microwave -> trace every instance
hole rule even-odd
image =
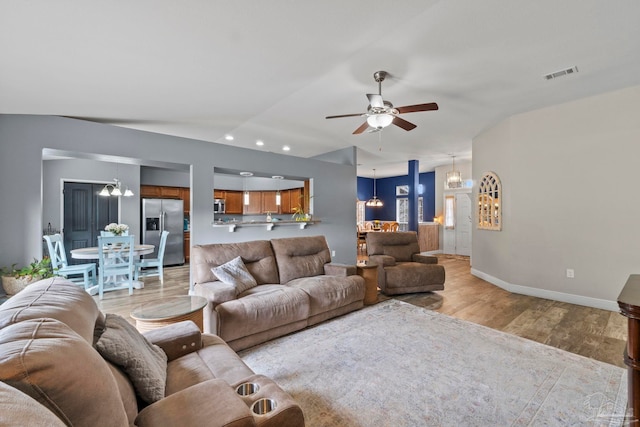
[[[225,200],[223,199],[214,199],[214,214],[224,214],[225,212]]]

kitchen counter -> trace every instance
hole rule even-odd
[[[301,221],[296,221],[281,220],[277,221],[273,221],[269,222],[265,221],[249,221],[243,222],[239,221],[233,222],[223,222],[215,221],[211,223],[214,228],[228,228],[229,232],[233,232],[238,227],[257,226],[266,227],[267,231],[271,231],[274,227],[287,226],[296,226],[303,230],[307,225],[311,225],[321,222],[317,220]]]

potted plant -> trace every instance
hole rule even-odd
[[[41,260],[34,258],[34,261],[28,265],[19,269],[16,268],[16,264],[14,264],[10,267],[5,267],[0,270],[2,277],[2,285],[7,295],[13,295],[19,292],[30,284],[42,279],[54,276],[54,273],[51,266],[51,260],[49,257],[45,257]]]

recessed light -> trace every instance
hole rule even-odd
[[[288,145],[284,145],[282,148],[283,151],[290,151],[290,147]]]
[[[264,146],[264,142],[261,140],[257,140],[256,143],[257,146]]]
[[[285,178],[283,176],[275,175],[271,177],[273,178],[271,179],[278,179],[280,180]]]
[[[253,173],[251,172],[241,172],[239,173],[241,176],[248,177],[253,176]]]
[[[232,135],[228,134],[224,136],[225,140],[230,141],[234,140],[234,137]]]

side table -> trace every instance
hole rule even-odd
[[[136,328],[141,332],[152,330],[164,326],[186,320],[192,320],[203,332],[203,309],[207,304],[206,298],[195,296],[173,296],[171,297],[165,297],[146,303],[140,305],[133,309],[130,314],[132,318],[136,320]]]
[[[364,304],[369,305],[374,304],[378,302],[378,273],[377,264],[373,263],[357,263],[357,274],[364,278],[365,282],[365,291]]]

